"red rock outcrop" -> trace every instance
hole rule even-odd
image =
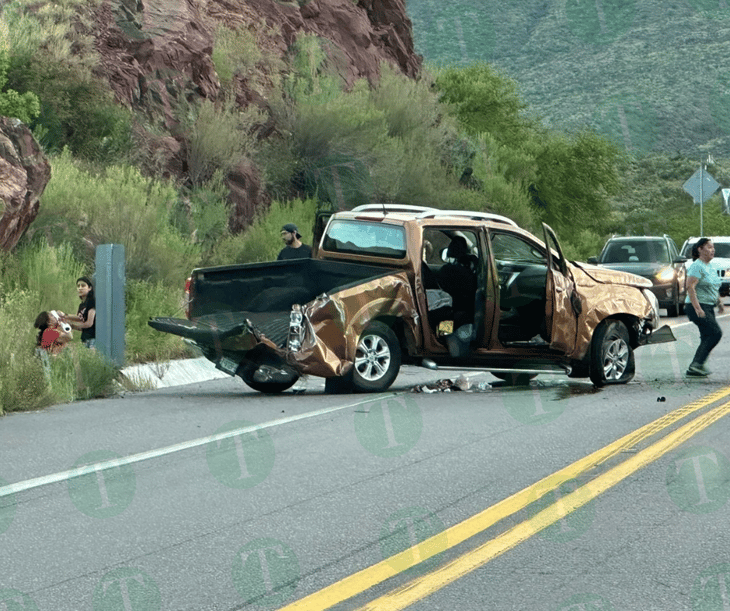
[[[283,57],[301,33],[313,33],[328,42],[330,59],[348,86],[363,77],[373,82],[378,78],[381,61],[388,62],[410,77],[415,77],[420,70],[421,58],[415,53],[404,0],[299,0],[295,2],[280,0],[210,0],[204,4],[194,0],[159,0],[144,3],[140,0],[105,0],[97,11],[95,32],[96,47],[102,58],[101,70],[120,102],[146,114],[151,124],[172,134],[183,146],[164,151],[165,140],[158,137],[149,141],[155,147],[154,158],[167,160],[165,171],[174,173],[176,168],[185,172],[184,135],[180,134],[176,111],[180,104],[199,98],[216,99],[220,84],[211,58],[216,28],[221,25],[231,28],[247,27],[269,53]],[[259,172],[251,167],[242,172],[240,166],[229,179],[231,207],[234,215],[230,224],[233,229],[243,229],[253,217],[253,211],[268,204],[268,198],[259,181]],[[253,104],[267,110],[266,92],[242,79],[235,79],[238,104]]]
[[[0,221],[0,248],[6,251],[12,250],[38,214],[39,208],[39,200],[51,176],[51,166],[27,126],[18,119],[0,117],[0,202],[2,206]]]

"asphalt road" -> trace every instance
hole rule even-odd
[[[679,342],[637,350],[637,377],[629,385],[595,390],[590,383],[542,375],[527,388],[501,388],[489,374],[472,375],[468,381],[496,383],[483,391],[411,393],[411,387],[447,376],[409,367],[384,395],[327,396],[316,379],[278,397],[258,395],[233,378],[11,415],[0,420],[0,601],[0,610],[107,611],[286,609],[546,610],[727,611],[730,607],[730,410],[729,319],[721,319],[726,336],[709,363],[716,373],[706,380],[682,376],[698,341],[696,328],[681,318],[674,322]]]

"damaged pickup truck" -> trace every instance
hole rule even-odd
[[[188,319],[156,318],[148,323],[157,330],[179,335],[198,346],[221,371],[240,376],[247,385],[260,392],[275,393],[289,389],[302,374],[324,377],[326,392],[372,392],[386,390],[394,381],[402,364],[414,364],[432,368],[471,368],[488,371],[505,380],[526,381],[541,373],[561,373],[574,377],[589,377],[596,386],[625,383],[635,376],[634,350],[642,345],[676,340],[667,326],[657,329],[660,309],[649,280],[633,275],[566,260],[554,232],[544,224],[542,241],[504,217],[485,213],[371,204],[331,215],[316,228],[313,258],[194,269],[188,284]]]

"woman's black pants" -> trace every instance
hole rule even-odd
[[[722,336],[722,332],[715,318],[714,305],[700,304],[705,314],[704,318],[699,317],[691,304],[685,304],[685,310],[689,319],[698,326],[700,333],[700,344],[694,356],[693,363],[704,365],[711,351],[719,342]]]

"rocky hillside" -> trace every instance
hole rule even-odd
[[[411,78],[420,70],[421,59],[414,51],[410,25],[403,0],[300,0],[296,2],[280,0],[211,0],[205,3],[194,0],[161,0],[151,3],[108,0],[97,14],[96,47],[103,59],[103,71],[119,101],[149,117],[162,135],[148,140],[151,154],[163,167],[163,175],[181,176],[186,174],[184,141],[176,136],[176,109],[186,101],[217,98],[221,84],[212,60],[216,33],[221,28],[232,30],[244,29],[252,34],[258,56],[264,49],[269,59],[260,67],[257,80],[237,73],[233,83],[235,101],[242,109],[253,104],[266,113],[269,109],[266,78],[259,78],[275,63],[271,58],[284,58],[302,33],[317,35],[323,42],[330,62],[347,85],[361,78],[376,80],[381,62],[387,62]],[[235,167],[228,177],[232,210],[231,229],[240,230],[252,219],[256,210],[267,203],[267,194],[261,189],[258,169],[248,162]],[[276,75],[269,74],[272,83]]]
[[[518,81],[526,102],[548,124],[570,129],[590,125],[612,136],[631,150],[677,152],[696,157],[710,153],[717,157],[730,157],[730,3],[726,0],[521,0],[517,2],[490,0],[476,4],[470,1],[408,0],[407,8],[413,23],[415,46],[427,62],[459,64],[479,60],[492,62]]]

